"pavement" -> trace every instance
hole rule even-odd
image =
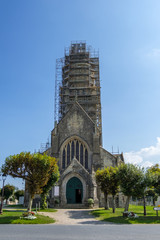
[[[151,224],[134,224],[128,225],[130,224],[120,225],[122,224],[117,225],[113,224],[111,225],[105,224],[107,225],[102,225],[82,224],[78,225],[46,224],[27,224],[29,225],[23,224],[0,224],[0,240],[32,240],[152,240],[160,240],[160,230],[159,225]]]
[[[99,221],[93,217],[90,213],[93,210],[85,209],[58,209],[57,212],[40,212],[44,215],[55,219],[57,223],[51,224],[16,224],[0,224],[0,240],[9,240],[13,239],[18,240],[53,240],[97,240],[97,239],[104,240],[150,240],[160,240],[160,229],[159,224],[116,224]]]
[[[50,216],[48,217],[53,218],[57,221],[53,224],[64,225],[74,225],[87,224],[98,225],[107,224],[111,224],[113,223],[108,223],[101,221],[97,220],[91,213],[92,210],[86,209],[58,209],[57,212],[41,212],[39,213],[45,216]]]

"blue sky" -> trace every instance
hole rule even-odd
[[[109,151],[117,151],[117,146],[124,154],[127,162],[131,162],[145,166],[149,166],[160,161],[160,68],[160,0],[154,0],[80,0],[8,0],[0,0],[0,120],[0,165],[4,163],[5,158],[10,155],[19,153],[23,151],[31,151],[38,150],[41,144],[46,142],[54,125],[54,100],[55,66],[56,59],[64,56],[64,48],[69,46],[72,41],[85,40],[87,44],[99,51],[100,63],[101,93],[103,124],[103,146]],[[15,182],[21,189],[21,183]],[[12,180],[7,178],[8,183]]]

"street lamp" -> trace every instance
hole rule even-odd
[[[0,214],[3,214],[3,204],[4,190],[4,184],[6,179],[6,175],[4,174],[3,173],[2,178],[3,184],[1,197],[1,201],[0,210]]]

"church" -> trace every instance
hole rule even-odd
[[[51,147],[46,150],[46,153],[53,157],[58,158],[58,162],[60,174],[60,178],[56,186],[52,188],[49,201],[52,207],[56,198],[59,203],[59,206],[63,208],[83,208],[87,207],[89,197],[93,199],[95,207],[104,207],[104,197],[96,183],[95,178],[95,173],[98,169],[102,169],[109,166],[117,166],[123,162],[124,162],[123,154],[112,154],[103,148],[102,143],[102,136],[101,97],[101,93],[99,67],[99,54],[84,42],[72,42],[69,48],[65,48],[65,57],[56,60],[55,96],[54,128],[51,133]]]

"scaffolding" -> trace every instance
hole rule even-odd
[[[54,122],[59,122],[59,121],[61,117],[59,112],[60,104],[60,88],[62,85],[62,69],[64,65],[64,58],[60,58],[56,60],[56,67],[55,82],[55,100],[54,115]]]
[[[87,46],[85,42],[72,42],[70,48],[65,48],[65,57],[63,58],[57,59],[56,64],[55,92],[55,111],[54,120],[58,122],[66,113],[75,100],[80,104],[95,123],[102,133],[101,112],[101,101],[100,88],[99,65],[99,52],[94,50],[93,50],[91,46]]]

